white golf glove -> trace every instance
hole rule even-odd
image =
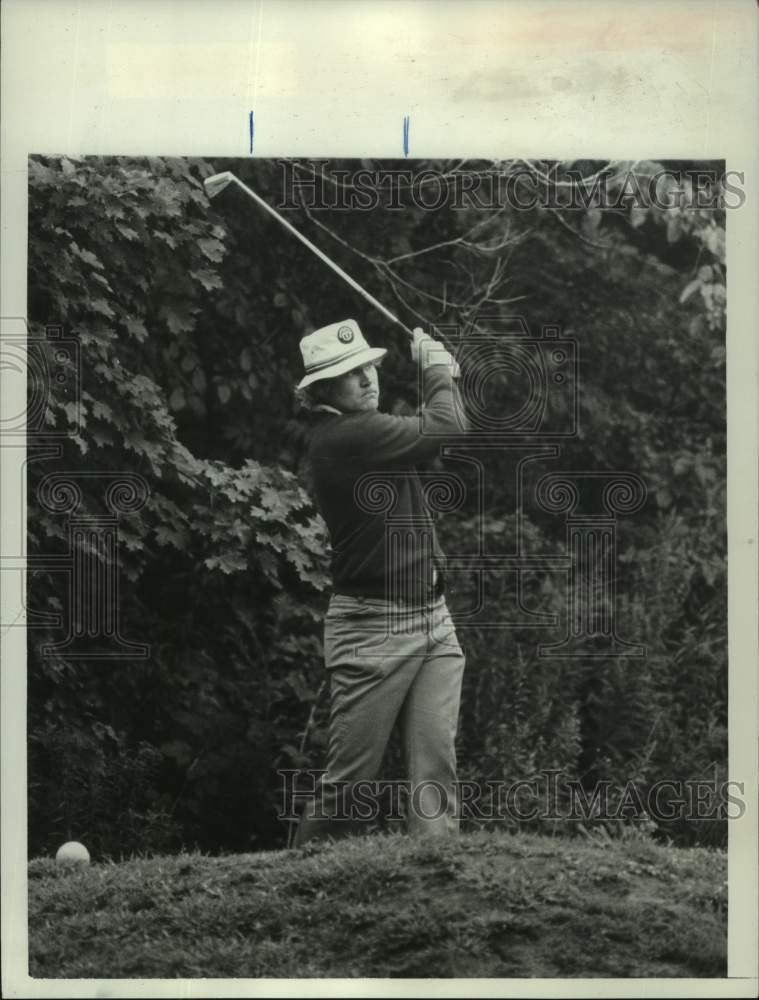
[[[411,350],[411,356],[414,361],[421,364],[425,368],[435,365],[446,365],[450,369],[452,377],[457,377],[460,371],[458,363],[442,343],[436,340],[420,328],[416,328],[412,331]]]

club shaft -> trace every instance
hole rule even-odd
[[[323,252],[253,190],[234,175],[231,175],[231,179],[262,208],[281,223],[281,224],[355,290],[391,321],[401,327],[411,337],[413,332],[391,312]]]

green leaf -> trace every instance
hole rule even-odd
[[[260,501],[263,507],[269,510],[284,514],[285,512],[285,507],[283,503],[283,496],[281,492],[269,486],[264,486],[261,490],[261,497]]]
[[[108,303],[103,299],[100,298],[91,300],[89,305],[91,310],[112,319],[115,314]]]
[[[670,210],[670,214],[667,221],[666,228],[666,235],[668,243],[673,243],[680,239],[682,232],[682,224],[679,214],[675,214],[674,210]]]
[[[68,402],[63,404],[62,408],[64,411],[68,420],[72,424],[86,424],[83,407],[80,404],[72,402]]]
[[[171,306],[162,306],[159,312],[160,317],[165,320],[167,326],[171,332],[176,335],[194,330],[195,324],[195,316],[197,313],[197,308],[183,301],[182,303]]]
[[[196,241],[204,255],[210,260],[216,263],[221,262],[225,255],[225,245],[217,239],[211,238],[203,238]]]
[[[153,235],[158,239],[167,244],[171,249],[177,249],[177,244],[174,238],[169,234],[162,231],[156,231]]]
[[[80,248],[76,242],[71,242],[71,250],[85,263],[92,267],[102,271],[104,269],[104,265],[95,254],[88,250]]]
[[[174,183],[166,178],[161,178],[156,185],[154,191],[154,196],[156,200],[160,202],[164,213],[169,217],[176,218],[182,214],[181,201],[176,187]]]
[[[95,400],[92,405],[91,409],[92,413],[96,418],[106,420],[112,423],[115,422],[113,412],[108,404],[98,400]]]
[[[222,287],[222,282],[219,276],[214,272],[208,270],[192,271],[194,277],[200,282],[207,291],[211,291]]]
[[[188,397],[188,404],[190,409],[199,416],[204,416],[206,413],[206,407],[202,397],[194,393]]]
[[[186,405],[185,393],[181,387],[177,387],[171,394],[169,398],[169,406],[171,410],[176,411],[183,409]]]
[[[301,702],[308,702],[313,700],[313,692],[305,682],[302,672],[298,670],[292,670],[287,675],[286,680]]]
[[[242,555],[230,553],[225,553],[224,555],[209,557],[204,560],[205,565],[210,569],[218,569],[228,575],[233,573],[245,571],[248,567],[247,562]]]
[[[128,318],[125,323],[128,333],[141,343],[148,337],[148,331],[141,319]]]
[[[96,281],[106,289],[109,293],[113,294],[113,290],[110,284],[106,278],[102,275],[96,272],[92,272],[90,276],[92,280]]]
[[[115,222],[115,227],[120,234],[126,239],[130,241],[139,241],[140,237],[138,233],[133,228]]]
[[[123,543],[128,550],[136,552],[144,550],[144,545],[142,539],[138,536],[132,533],[120,524],[119,531],[119,541]]]
[[[649,214],[649,210],[645,207],[638,206],[633,204],[630,209],[630,223],[633,228],[638,228],[644,224]]]
[[[162,546],[170,545],[180,550],[186,549],[189,539],[189,535],[187,531],[181,527],[175,528],[165,525],[160,525],[155,532],[157,543]]]
[[[107,431],[100,429],[96,429],[90,432],[90,437],[99,448],[113,443],[113,436]]]

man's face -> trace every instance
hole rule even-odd
[[[370,362],[330,381],[329,403],[344,413],[367,411],[372,411],[378,409],[379,393],[379,385],[377,367],[376,363]]]

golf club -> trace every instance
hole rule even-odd
[[[411,330],[322,251],[248,186],[232,173],[226,171],[206,178],[203,182],[208,198],[213,199],[231,184],[235,184],[269,214],[279,221],[283,226],[314,253],[337,274],[385,316],[404,330],[409,337],[414,337]]]

